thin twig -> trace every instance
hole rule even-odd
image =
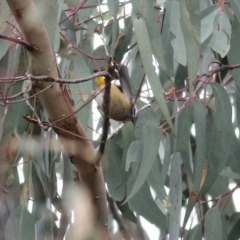
[[[20,82],[25,80],[29,78],[28,77],[32,80],[36,81],[53,82],[63,83],[70,84],[82,83],[90,80],[95,78],[99,76],[106,76],[110,77],[110,75],[109,73],[105,71],[101,71],[93,74],[87,77],[78,79],[69,79],[55,78],[48,76],[34,76],[29,74],[25,76],[17,77],[0,77],[0,81],[3,83],[16,82]]]
[[[79,6],[74,9],[74,11],[70,14],[68,15],[70,16],[68,16],[60,22],[58,23],[61,24],[62,23],[71,17],[79,10],[80,10],[87,1],[88,0],[83,0]]]
[[[200,201],[200,204],[202,204],[210,202],[215,202],[219,201],[224,197],[230,194],[233,194],[235,190],[236,191],[239,187],[240,189],[240,183],[238,183],[234,188],[224,193],[213,199],[208,200],[204,201]]]
[[[25,41],[18,38],[11,37],[3,34],[0,34],[0,38],[3,39],[8,40],[21,45],[25,47],[28,51],[38,50],[37,48]]]
[[[22,87],[22,94],[25,101],[27,105],[32,111],[36,118],[39,126],[44,130],[48,130],[48,128],[42,124],[42,123],[34,107],[32,107],[32,106],[28,100],[28,92],[31,91],[32,87],[32,83],[30,79],[29,80],[25,80]]]

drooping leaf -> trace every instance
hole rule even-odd
[[[188,106],[186,106],[180,114],[178,118],[178,126],[176,146],[176,152],[180,152],[181,154],[184,165],[184,166],[189,177],[192,179],[192,170],[190,165],[189,152],[190,132],[190,131],[192,124],[192,108],[189,104]]]
[[[229,97],[226,92],[221,85],[216,83],[211,84],[216,103],[216,108],[214,113],[207,113],[206,132],[206,154],[207,172],[205,181],[203,187],[203,192],[204,194],[210,189],[217,177],[220,173],[225,165],[230,155],[231,149],[231,145],[232,139],[234,135],[231,123],[231,118],[232,114],[230,100],[229,102]]]
[[[216,4],[213,4],[204,10],[201,14],[202,17],[201,22],[201,43],[203,43],[212,33],[213,32],[214,20],[216,16],[216,15],[220,9],[218,9]]]
[[[133,212],[130,210],[129,205],[128,203],[122,204],[117,202],[117,206],[119,210],[120,210],[124,217],[125,217],[129,220],[135,223],[137,222],[137,219]]]
[[[214,21],[213,32],[210,44],[211,48],[215,51],[220,54],[222,58],[227,55],[228,52],[230,48],[230,44],[229,40],[231,36],[232,31],[231,30],[231,26],[228,18],[224,11],[222,11],[217,13],[215,18]]]
[[[139,37],[141,36],[137,37],[138,46],[139,45],[139,41],[146,41],[146,43],[151,45],[151,48],[150,46],[146,47],[153,50],[151,50],[155,56],[158,60],[160,67],[162,71],[166,71],[167,67],[166,64],[164,60],[163,52],[163,47],[162,38],[160,34],[161,25],[158,25],[156,20],[155,17],[157,17],[157,12],[156,10],[155,12],[154,5],[144,1],[145,0],[137,1],[139,0],[134,0],[133,2],[132,0],[133,10],[132,14],[133,20],[136,18],[141,21],[138,22],[140,25],[143,19],[143,23],[142,36],[146,36],[140,40]],[[140,33],[139,29],[136,24],[136,22],[132,25],[134,25],[136,37]],[[150,39],[145,39],[148,38]]]
[[[156,204],[152,198],[148,184],[145,182],[141,189],[136,193],[134,197],[132,197],[129,201],[129,205],[131,209],[139,214],[162,230],[166,229],[166,218],[163,214],[159,209]],[[131,179],[129,184],[132,184],[133,179]],[[135,165],[133,168],[137,167]]]
[[[147,179],[158,154],[158,150],[160,142],[160,134],[159,130],[152,126],[148,126],[143,129],[142,134],[143,138],[142,140],[143,152],[141,162],[140,164],[138,173],[136,177],[135,182],[132,189],[127,198],[125,201],[126,201],[133,197],[139,190],[143,185]]]
[[[32,167],[32,179],[34,198],[34,204],[33,208],[35,213],[35,221],[38,221],[41,217],[44,212],[44,209],[46,198],[42,184],[41,180],[35,168],[36,168],[36,165],[33,164]]]
[[[190,230],[189,230],[186,240],[202,240],[203,235],[202,230],[202,224],[200,223],[198,224],[193,228]]]
[[[229,219],[227,223],[229,232],[227,240],[235,240],[239,239],[240,235],[240,230],[239,232],[240,224],[240,213],[238,212],[236,212],[232,214]]]
[[[19,239],[17,240],[33,239],[35,238],[35,234],[34,219],[33,215],[29,213],[29,212],[24,205],[19,205],[17,208],[12,211],[10,216],[9,217],[6,225],[5,234],[5,239],[8,240]]]
[[[182,32],[183,32],[186,49],[187,62],[188,66],[189,83],[190,89],[190,95],[193,91],[192,84],[195,79],[197,74],[200,57],[200,45],[199,41],[200,29],[200,16],[199,1],[188,1],[188,5],[186,0],[182,0],[180,1],[179,1],[181,16],[180,21]]]
[[[197,100],[195,99],[193,100],[194,112],[194,117],[196,136],[196,149],[194,167],[194,172],[193,185],[192,189],[193,193],[199,196],[199,192],[201,189],[201,184],[203,184],[204,180],[204,166],[205,162],[206,144],[205,146],[206,138],[206,122],[204,109],[203,105]]]
[[[227,169],[223,169],[221,173],[221,176],[226,177],[233,179],[239,180],[240,178],[240,174],[236,173],[237,172],[232,172],[232,171]]]
[[[123,57],[129,46],[133,36],[133,30],[131,17],[127,17],[124,21],[125,29],[124,27],[124,31],[121,36],[120,34],[118,37],[118,43],[115,50],[115,59],[119,62],[121,62]]]
[[[238,0],[231,0],[229,1],[233,11],[234,11],[234,13],[239,23],[240,23],[240,4]]]
[[[180,225],[181,212],[181,208],[182,204],[181,205],[182,193],[182,181],[181,174],[182,176],[181,169],[181,160],[180,153],[175,153],[172,166],[170,180],[170,189],[169,196],[170,204],[175,211],[175,216],[174,218],[171,214],[169,217],[169,239],[172,240],[177,239],[179,235]]]
[[[173,49],[171,43],[174,36],[171,30],[171,26],[172,22],[171,20],[172,14],[172,8],[175,2],[174,0],[169,0],[164,3],[165,7],[165,11],[162,12],[162,15],[163,19],[161,22],[161,27],[160,27],[163,45],[163,51],[166,67],[167,65],[167,72],[165,71],[160,71],[160,79],[163,85],[169,77],[174,76],[174,68]]]
[[[238,47],[238,37],[240,33],[240,25],[236,18],[235,18],[232,24],[232,28],[233,30],[231,35],[230,42],[231,47],[229,51],[227,57],[230,65],[231,64],[235,64],[239,63],[240,53],[240,51]],[[233,78],[238,87],[240,88],[240,78],[239,80],[240,69],[238,68],[232,70]]]
[[[219,207],[214,207],[210,209],[206,216],[206,218],[204,224],[204,238],[207,240],[212,240],[219,239],[219,240],[223,239],[222,233],[221,228],[222,230],[222,224],[220,212],[218,208]]]
[[[186,53],[186,48],[184,40],[183,31],[181,30],[180,21],[180,11],[179,2],[175,1],[174,1],[172,6],[171,13],[171,30],[175,37],[172,41],[171,43],[174,50],[174,57],[177,62],[184,66],[186,66],[187,62]]]
[[[169,111],[168,109],[163,95],[164,91],[158,78],[153,65],[152,64],[152,53],[153,53],[150,42],[150,37],[148,33],[147,24],[144,19],[141,15],[139,10],[137,6],[140,6],[139,2],[133,5],[135,6],[133,9],[132,20],[133,26],[135,30],[135,33],[140,53],[145,71],[148,78],[150,82],[152,89],[152,90],[163,113],[168,123],[173,130],[172,120],[171,122]],[[141,36],[145,36],[144,38]]]
[[[169,166],[170,162],[171,146],[169,134],[166,134],[165,143],[165,149],[163,163],[161,174],[161,178],[163,183],[165,183],[167,177],[168,171]]]
[[[122,201],[125,195],[125,188],[124,177],[122,174],[121,168],[122,150],[113,140],[109,141],[105,150],[105,153],[106,151],[108,157],[107,158],[108,160],[106,181],[107,181],[109,191],[113,199],[117,201]]]

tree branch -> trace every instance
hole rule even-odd
[[[94,165],[94,164],[99,157],[83,128],[73,113],[73,110],[71,105],[59,83],[51,83],[41,81],[32,81],[33,92],[37,93],[38,98],[48,114],[50,122],[56,122],[56,127],[52,127],[57,134],[67,154],[73,161],[80,175],[82,180],[91,192],[93,202],[96,209],[98,221],[104,229],[107,225],[107,211],[105,185],[101,166],[97,170]],[[52,78],[57,78],[58,76],[57,65],[55,55],[50,42],[45,28],[40,18],[37,10],[32,0],[6,0],[19,26],[25,41],[36,47],[31,51],[28,50],[29,60],[29,67],[28,72],[35,76],[48,76]],[[46,89],[50,84],[52,84],[51,88]],[[63,116],[70,116],[67,118],[63,118]],[[82,136],[80,138],[73,135]]]
[[[28,51],[32,51],[35,50],[34,46],[23,40],[16,38],[1,34],[0,33],[0,38],[2,39],[11,41],[15,43],[20,44],[25,47]]]

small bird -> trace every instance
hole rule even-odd
[[[125,122],[128,121],[133,121],[133,120],[135,116],[135,109],[133,105],[132,99],[132,95],[130,86],[129,82],[130,76],[129,78],[127,67],[123,65],[120,65],[118,72],[119,72],[119,77],[121,85],[122,86],[118,86],[115,84],[111,83],[110,105],[109,110],[109,118],[113,119],[113,120]],[[95,92],[97,93],[102,90],[105,86],[105,77],[101,76],[100,76],[96,78],[97,91]],[[96,99],[98,106],[102,111],[103,109],[103,101],[104,89],[103,91],[99,93],[96,97]]]

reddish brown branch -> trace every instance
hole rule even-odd
[[[32,88],[34,93],[37,94],[38,98],[45,109],[51,122],[57,123],[53,127],[54,131],[58,134],[60,140],[67,154],[73,161],[77,169],[82,181],[90,191],[92,197],[93,207],[95,208],[98,222],[104,230],[106,229],[107,223],[107,210],[106,199],[105,184],[101,167],[96,169],[94,164],[99,157],[98,153],[94,148],[91,141],[87,137],[86,133],[76,117],[73,113],[73,109],[71,105],[59,83],[50,83],[42,81],[32,81]],[[34,46],[34,51],[28,51],[29,61],[31,64],[28,70],[33,76],[49,76],[52,78],[58,78],[57,64],[55,55],[46,30],[41,20],[37,10],[32,0],[6,0],[16,20],[25,42],[30,43]],[[71,117],[63,119],[66,115]],[[50,89],[48,85],[52,85]]]
[[[37,49],[32,45],[25,41],[18,38],[11,37],[6,35],[0,34],[0,38],[6,40],[19,44],[20,44],[25,47],[28,51],[32,51]]]

